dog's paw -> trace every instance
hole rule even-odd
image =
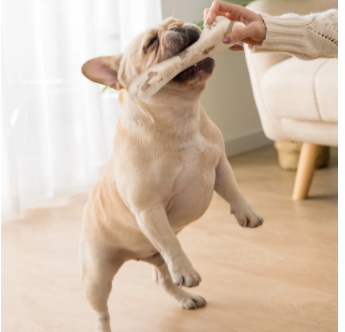
[[[234,204],[231,208],[231,211],[235,216],[239,225],[243,227],[245,227],[254,228],[262,225],[263,223],[263,219],[261,216],[249,203],[245,202],[242,202],[238,204]]]
[[[106,315],[101,315],[97,317],[96,316],[95,323],[96,332],[111,332],[109,316],[109,314],[104,314]]]
[[[195,270],[190,263],[186,264],[172,264],[172,265],[169,269],[173,283],[181,287],[183,286],[188,287],[193,287],[198,286],[201,281],[201,277],[199,275]]]
[[[191,310],[206,306],[206,301],[203,297],[184,291],[184,293],[178,301],[180,306],[185,309]]]

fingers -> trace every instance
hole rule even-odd
[[[223,16],[229,19],[230,19],[230,15],[229,17],[230,14],[226,12],[218,12],[217,16]],[[207,8],[204,11],[204,21],[206,24],[207,17],[210,10],[211,9]],[[211,21],[210,23],[212,23]]]
[[[217,16],[223,16],[229,19],[230,21],[230,14],[226,12],[218,12]]]
[[[214,0],[212,4],[208,11],[208,14],[205,21],[205,24],[211,24],[214,20],[218,14],[218,13],[222,11],[227,12],[227,10],[221,10],[221,2]]]
[[[247,27],[233,31],[232,33],[225,37],[224,36],[223,42],[226,44],[235,43],[240,42],[247,38],[253,37],[253,36],[257,35],[257,27],[255,24],[251,24],[247,26]]]
[[[233,45],[233,46],[229,48],[229,50],[234,51],[242,51],[244,50],[243,46],[239,45]]]
[[[214,0],[210,8],[208,9],[205,21],[205,24],[210,24],[214,21],[215,17],[220,15],[220,12],[225,13],[221,16],[224,16],[231,20],[239,21],[244,22],[245,18],[252,12],[239,5],[235,5],[230,3]]]
[[[206,8],[204,11],[204,18],[203,19],[206,25],[207,15],[208,17],[209,8]]]
[[[204,19],[204,24],[209,24],[213,22],[210,22],[206,23],[208,15],[208,14],[210,10],[211,9],[207,8],[204,11],[204,17],[203,21]],[[230,14],[226,12],[218,12],[217,16],[221,16],[225,17],[230,20]]]

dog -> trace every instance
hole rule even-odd
[[[90,80],[120,90],[118,98],[122,113],[117,125],[113,152],[105,168],[101,179],[92,189],[83,214],[80,254],[83,290],[96,315],[96,331],[101,332],[110,332],[110,319],[107,306],[113,278],[124,262],[135,259],[153,264],[156,281],[186,309],[194,309],[204,306],[206,302],[202,297],[185,291],[181,286],[194,287],[199,285],[201,278],[184,252],[176,236],[185,226],[201,217],[209,206],[214,190],[230,204],[231,210],[241,227],[256,227],[263,224],[263,219],[247,201],[237,185],[233,172],[226,156],[222,134],[200,105],[200,98],[215,67],[213,58],[208,58],[183,71],[153,96],[144,100],[130,97],[126,90],[132,80],[149,67],[178,54],[198,40],[202,30],[195,25],[170,17],[157,26],[144,32],[132,41],[123,54],[92,59],[83,65],[82,72]]]

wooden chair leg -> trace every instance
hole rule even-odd
[[[300,154],[298,166],[297,171],[292,198],[295,200],[302,200],[307,197],[315,169],[317,160],[321,152],[322,146],[314,144],[308,143],[303,143]]]

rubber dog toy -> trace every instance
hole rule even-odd
[[[235,44],[225,44],[222,42],[223,38],[233,31],[244,27],[243,23],[232,21],[222,16],[218,16],[211,25],[205,25],[204,29],[197,41],[189,47],[177,55],[148,68],[130,83],[128,90],[129,96],[145,99],[152,96],[177,75],[184,70],[203,60],[208,57],[211,57],[221,52],[230,49],[228,48]]]

